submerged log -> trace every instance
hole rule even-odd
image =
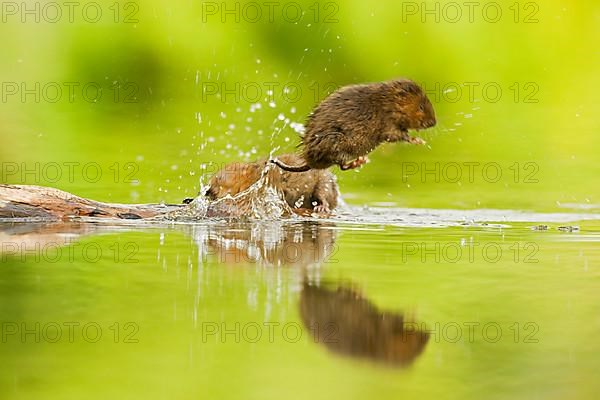
[[[83,198],[54,188],[26,185],[12,185],[0,184],[0,219],[29,219],[52,220],[66,220],[81,217],[110,218],[123,219],[142,219],[156,217],[182,208],[186,205],[137,204],[133,205],[100,202]]]

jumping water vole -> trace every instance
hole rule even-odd
[[[367,162],[366,155],[381,143],[403,141],[415,144],[424,144],[424,140],[409,135],[408,130],[417,130],[429,128],[436,124],[435,112],[431,103],[424,92],[415,82],[405,79],[400,79],[379,83],[346,86],[333,93],[320,103],[309,116],[302,142],[303,148],[301,155],[305,162],[300,165],[290,165],[280,158],[270,160],[281,168],[291,172],[303,172],[312,169],[324,169],[338,164],[342,170],[355,168]]]

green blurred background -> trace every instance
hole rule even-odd
[[[67,7],[59,3],[63,15],[54,22],[57,9],[38,2],[3,3],[0,33],[4,39],[0,70],[3,85],[0,109],[0,157],[3,182],[53,186],[99,200],[126,202],[177,202],[198,192],[202,176],[225,162],[266,157],[272,149],[293,152],[298,139],[292,123],[302,123],[314,105],[335,87],[407,76],[424,85],[436,109],[439,125],[423,134],[429,146],[386,145],[372,153],[372,163],[358,172],[338,172],[342,192],[350,204],[387,204],[415,207],[535,209],[545,211],[598,207],[598,153],[600,58],[596,39],[600,36],[600,5],[594,1],[497,2],[492,8],[483,1],[470,14],[464,3],[458,3],[462,15],[448,2],[292,2],[276,2],[272,17],[263,2],[146,1],[142,3],[103,1],[91,9],[81,2],[70,16]],[[473,179],[464,163],[475,163]],[[263,15],[253,23],[257,4]],[[23,93],[23,87],[37,91],[39,96]],[[64,163],[75,163],[72,177]],[[68,96],[68,82],[74,86],[74,97]],[[420,175],[427,168],[440,174]],[[493,23],[498,6],[503,15]],[[92,83],[92,89],[82,94],[84,85]],[[425,15],[423,7],[440,12]],[[98,9],[101,13],[98,22],[92,22]],[[101,87],[101,97],[96,98],[95,87]],[[62,96],[56,96],[56,86],[62,87]],[[463,177],[456,180],[457,164]],[[103,176],[95,178],[97,165]],[[24,13],[23,6],[38,12]],[[53,163],[61,165],[58,176]]]
[[[471,22],[463,2],[459,22],[448,2],[425,2],[428,11],[438,7],[440,15],[422,13],[422,1],[277,2],[272,23],[263,2],[261,21],[253,23],[246,16],[222,15],[223,2],[121,2],[98,2],[102,18],[93,24],[94,8],[83,17],[84,3],[78,3],[71,23],[64,4],[60,21],[52,22],[55,10],[36,2],[25,3],[35,14],[23,14],[23,3],[1,2],[0,182],[51,185],[93,199],[121,202],[176,202],[196,194],[208,174],[224,162],[265,158],[272,150],[293,151],[298,139],[294,128],[333,87],[408,76],[425,86],[437,111],[438,126],[423,133],[430,146],[383,145],[370,156],[373,162],[357,172],[336,172],[347,203],[461,209],[492,208],[557,211],[600,210],[598,182],[600,51],[600,6],[597,1],[496,2],[503,14],[497,23],[488,2],[478,3]],[[58,225],[28,239],[34,243],[76,239],[55,259],[2,255],[0,274],[0,320],[29,323],[57,321],[100,322],[106,334],[100,343],[38,343],[14,337],[0,345],[4,371],[0,375],[0,393],[15,399],[36,397],[55,398],[194,398],[405,398],[596,398],[600,325],[598,221],[582,221],[580,232],[557,232],[557,224],[535,219],[550,225],[549,231],[531,230],[532,223],[432,228],[370,224],[274,223],[214,226],[209,223],[102,230],[102,225]],[[480,336],[455,342],[432,339],[413,367],[400,371],[334,355],[305,334],[300,342],[202,342],[202,322],[300,322],[301,285],[306,276],[336,285],[349,284],[381,310],[399,312],[433,330],[437,323],[497,322],[505,330],[501,341],[492,344]],[[299,246],[307,253],[326,245],[335,250],[334,258],[307,265],[223,261],[218,246],[263,255]],[[502,249],[504,257],[493,263],[478,251],[474,260],[439,261],[424,251],[449,245],[466,249],[475,245]],[[132,321],[139,325],[139,344],[112,343],[109,326]],[[536,344],[513,340],[509,327],[532,322],[540,326]],[[22,243],[36,226],[4,224],[2,242]],[[87,244],[104,250],[94,263],[79,252]],[[226,8],[250,11],[248,3],[227,2]],[[421,253],[406,254],[404,243],[420,245]],[[536,246],[535,261],[523,260],[530,245]],[[137,249],[134,262],[126,261],[130,244]],[[305,14],[294,23],[298,6]],[[400,209],[394,224],[408,214]],[[54,103],[56,86],[63,94]]]

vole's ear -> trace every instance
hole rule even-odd
[[[415,94],[419,94],[421,90],[420,89],[418,85],[414,82],[409,80],[402,80],[404,81],[400,81],[401,89],[406,93]]]

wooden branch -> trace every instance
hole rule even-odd
[[[186,205],[170,205],[150,204],[130,205],[100,202],[83,198],[57,189],[38,186],[0,184],[0,219],[18,219],[62,220],[80,217],[113,218],[122,219],[141,219],[154,217],[181,209]]]

